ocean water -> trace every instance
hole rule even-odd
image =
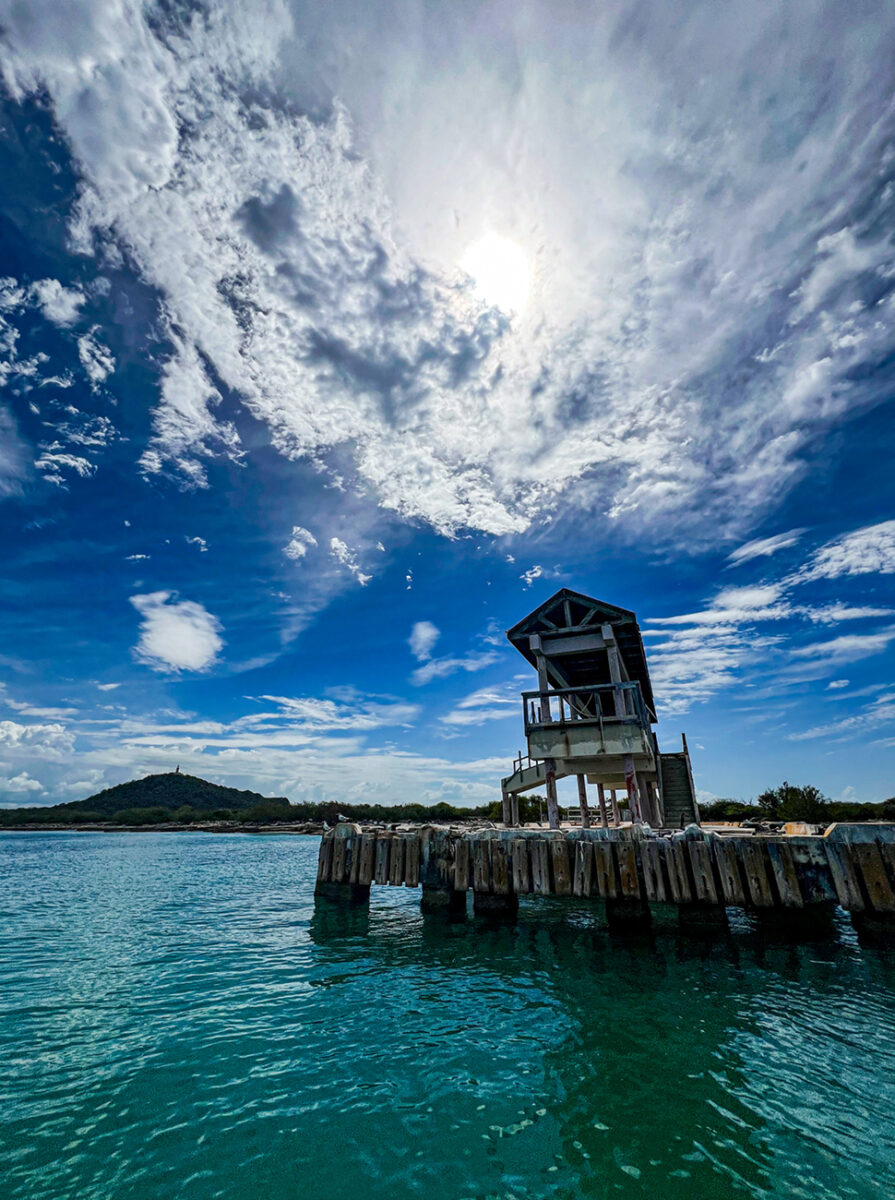
[[[509,1197],[687,1197],[890,1197],[895,1195],[895,958],[884,948],[860,945],[844,919],[832,939],[805,946],[762,943],[744,926],[726,942],[682,940],[671,930],[642,941],[619,938],[597,927],[587,903],[539,900],[524,902],[517,926],[500,928],[420,917],[416,891],[374,888],[369,913],[313,909],[317,839],[275,836],[43,834],[0,834],[0,1195],[6,1200],[242,1200]]]

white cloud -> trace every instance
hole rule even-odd
[[[98,690],[105,691],[109,691],[114,690],[120,687],[120,683],[109,683],[99,684],[98,682],[97,686]]]
[[[494,650],[476,653],[474,652],[462,657],[446,657],[438,659],[430,659],[412,673],[411,680],[415,687],[429,683],[435,679],[444,678],[460,671],[473,672],[483,669],[497,660],[498,656]]]
[[[861,711],[851,716],[789,735],[790,740],[797,741],[852,735],[859,735],[882,726],[895,724],[895,694],[887,694],[879,697]]]
[[[332,557],[352,574],[361,586],[366,586],[373,576],[363,573],[358,563],[356,552],[350,549],[345,542],[333,536],[330,540],[330,549]]]
[[[38,723],[25,725],[12,720],[1,720],[0,725],[0,745],[6,750],[25,750],[39,758],[56,759],[73,751],[75,743],[75,736],[61,723]]]
[[[762,557],[769,557],[775,554],[780,550],[793,546],[806,531],[802,528],[796,528],[780,534],[761,539],[752,540],[742,545],[728,556],[728,561],[735,566]]]
[[[836,624],[843,621],[854,620],[862,620],[886,617],[895,615],[895,609],[866,606],[856,606],[839,603],[817,607],[803,607],[798,610],[803,613],[816,623],[825,624]]]
[[[535,581],[544,575],[544,568],[539,565],[535,565],[523,572],[520,578],[526,588],[530,588]]]
[[[21,493],[23,482],[28,478],[29,468],[26,447],[19,435],[15,420],[5,408],[0,407],[0,499]],[[0,373],[0,383],[2,383],[2,373]]]
[[[408,642],[412,654],[419,662],[423,662],[431,658],[433,649],[440,636],[440,631],[433,623],[427,620],[415,622]]]
[[[245,723],[255,726],[275,720],[287,719],[312,730],[369,730],[391,726],[410,726],[419,714],[419,706],[401,701],[359,697],[349,702],[309,697],[293,698],[264,695],[261,699],[277,704],[279,709],[277,714],[259,714],[244,718]]]
[[[856,530],[830,542],[818,549],[795,578],[798,583],[822,579],[829,579],[873,573],[890,574],[895,572],[895,519]]]
[[[827,690],[839,690],[848,686],[850,681],[847,679],[838,679],[830,681],[827,685]]]
[[[208,548],[207,541],[200,536],[187,536],[186,540],[189,544],[197,546],[200,552],[207,552]]]
[[[62,452],[47,452],[41,454],[34,464],[37,469],[42,472],[47,480],[59,484],[64,484],[63,471],[68,470],[73,472],[82,478],[88,477],[96,471],[96,466],[83,456]]]
[[[0,778],[0,793],[17,793],[40,792],[44,791],[43,785],[24,771],[13,777]]]
[[[869,634],[856,634],[844,635],[828,641],[795,648],[791,651],[791,657],[802,660],[810,660],[827,665],[857,661],[885,650],[895,638],[895,627]]]
[[[477,726],[484,722],[521,716],[521,700],[515,682],[499,687],[482,688],[461,699],[452,710],[440,718],[441,722],[451,727]]]
[[[154,435],[140,459],[142,470],[149,475],[162,473],[167,459],[171,461],[187,486],[201,488],[208,487],[206,471],[198,459],[219,452],[236,461],[241,457],[238,433],[232,423],[215,419],[212,411],[222,402],[220,393],[210,380],[195,346],[171,335],[176,349],[162,371],[161,402],[153,417]]]
[[[31,286],[30,295],[43,311],[45,317],[55,324],[64,328],[72,326],[80,317],[80,309],[86,301],[84,294],[77,288],[66,288],[56,279],[45,279],[36,282]]]
[[[140,637],[135,652],[137,658],[155,670],[163,671],[174,670],[203,671],[213,665],[223,645],[220,622],[200,604],[192,601],[177,601],[169,591],[132,595],[129,600],[141,617]]]
[[[169,8],[85,0],[63,13],[55,0],[5,6],[3,76],[14,97],[44,96],[81,172],[79,209],[69,231],[78,249],[91,254],[96,230],[125,253],[158,296],[173,351],[143,468],[153,474],[170,465],[193,486],[203,486],[208,455],[239,456],[237,431],[220,416],[218,380],[267,427],[282,455],[319,461],[337,447],[380,505],[449,534],[465,525],[502,535],[551,514],[561,493],[582,510],[625,514],[624,533],[635,536],[645,523],[667,538],[687,524],[711,541],[752,524],[800,474],[805,443],[887,393],[855,368],[887,358],[895,339],[890,302],[874,290],[892,266],[893,248],[880,233],[887,193],[876,185],[889,134],[878,93],[891,56],[891,30],[880,6],[836,18],[779,2],[694,19],[679,5],[649,3],[637,22],[604,5],[585,26],[556,21],[548,6],[527,5],[508,39],[470,37],[462,10],[414,8],[383,23],[376,7],[322,5],[294,22],[286,4],[208,3],[194,21]],[[455,265],[493,222],[536,263],[531,313],[510,322],[479,304]]]
[[[78,351],[80,360],[91,384],[95,388],[104,382],[115,370],[115,361],[110,351],[96,338],[100,327],[94,326],[89,332],[78,339]]]
[[[317,546],[317,540],[308,530],[296,524],[292,530],[291,538],[282,551],[289,558],[296,561],[305,557],[309,549]]]

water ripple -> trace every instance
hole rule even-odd
[[[368,913],[314,912],[312,897],[317,845],[309,839],[160,835],[0,835],[0,1114],[0,1170],[8,1200],[286,1199],[443,1198],[688,1197],[835,1197],[895,1194],[895,963],[888,952],[859,946],[848,924],[840,922],[837,940],[809,947],[763,946],[747,921],[727,945],[679,943],[672,932],[638,943],[612,938],[596,926],[586,905],[528,901],[514,929],[423,920],[414,892],[379,888]]]

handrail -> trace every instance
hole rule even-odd
[[[636,722],[640,727],[648,730],[651,725],[651,718],[643,700],[640,684],[636,681],[623,682],[564,688],[546,691],[527,691],[522,693],[523,716],[526,733],[531,729],[548,725],[559,726],[580,722],[599,723],[602,731],[603,721]],[[599,700],[600,694],[622,694],[625,711],[623,715],[603,714]],[[592,712],[587,711],[588,701],[595,699]],[[558,706],[558,717],[554,717],[553,709],[554,703]]]

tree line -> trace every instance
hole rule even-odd
[[[336,824],[342,817],[361,822],[384,822],[445,823],[478,820],[501,821],[501,803],[497,801],[474,808],[457,807],[443,802],[429,806],[417,803],[392,805],[321,802],[292,804],[286,798],[270,798],[245,808],[198,808],[184,803],[176,808],[157,805],[124,807],[111,813],[86,810],[75,805],[0,809],[0,828],[22,825],[76,825],[109,824],[127,826],[174,824],[186,826],[210,822],[254,824],[297,823]],[[895,797],[879,803],[832,801],[812,785],[793,785],[787,782],[761,793],[753,803],[724,798],[698,806],[703,820],[741,821],[749,818],[826,824],[835,821],[895,821]],[[546,798],[539,795],[519,795],[520,821],[528,823],[546,820]]]

